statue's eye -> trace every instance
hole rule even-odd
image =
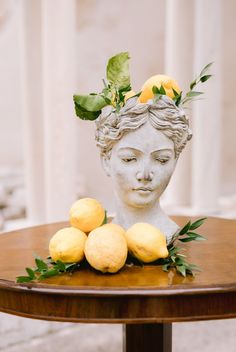
[[[126,157],[122,158],[122,162],[123,161],[127,163],[134,162],[137,160],[136,157]]]
[[[168,162],[169,160],[169,158],[157,158],[156,160],[162,164],[164,164]]]

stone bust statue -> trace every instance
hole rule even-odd
[[[146,103],[139,103],[137,98],[129,98],[119,113],[114,112],[111,106],[104,107],[96,122],[96,138],[97,144],[101,151],[101,161],[106,174],[111,177],[115,195],[116,213],[113,222],[121,225],[126,229],[138,222],[147,222],[159,228],[165,234],[168,243],[179,228],[163,211],[160,204],[160,198],[167,186],[174,171],[179,155],[192,135],[185,112],[181,107],[177,107],[172,99],[164,95],[155,102],[151,100]]]

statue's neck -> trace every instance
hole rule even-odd
[[[118,199],[116,199],[116,213],[113,222],[118,224],[125,228],[126,230],[134,224],[138,222],[146,222],[153,225],[157,227],[164,233],[167,238],[168,242],[176,231],[178,230],[178,226],[165,214],[160,205],[159,201],[155,202],[156,203],[147,207],[140,207],[140,208],[127,205],[122,202]]]
[[[119,199],[117,199],[116,204],[116,214],[114,220],[114,222],[116,222],[122,225],[122,226],[127,229],[135,223],[140,222],[150,222],[150,219],[155,219],[153,218],[159,217],[162,212],[159,202],[159,201],[154,204],[154,205],[146,207],[135,207],[127,205],[128,204],[121,203]]]

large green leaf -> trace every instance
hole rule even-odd
[[[115,86],[119,89],[126,87],[130,85],[129,64],[129,53],[127,52],[122,52],[110,58],[107,65],[107,70],[106,75],[107,73],[107,79],[111,84]]]
[[[101,112],[101,109],[100,111],[92,112],[88,111],[84,109],[78,104],[75,102],[74,101],[75,105],[75,110],[76,114],[80,119],[84,120],[88,120],[92,121],[97,119]]]
[[[96,119],[100,115],[101,111],[102,108],[107,105],[107,103],[104,98],[101,95],[95,94],[85,96],[81,95],[75,95],[73,96],[75,107],[76,115],[82,119],[83,120],[90,120],[92,121]]]
[[[96,112],[100,110],[105,106],[107,105],[106,101],[105,100],[101,95],[97,94],[91,94],[89,95],[74,95],[73,98],[75,103],[80,106],[85,110],[92,112]]]

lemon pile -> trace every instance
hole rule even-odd
[[[150,263],[158,259],[167,257],[168,253],[165,236],[159,229],[147,223],[137,223],[132,226],[126,231],[120,226],[112,223],[106,223],[106,212],[100,202],[92,198],[82,198],[75,202],[72,206],[69,212],[70,227],[62,228],[54,234],[49,243],[49,252],[53,261],[61,260],[64,263],[80,263],[85,257],[90,266],[104,273],[116,273],[124,266],[127,258],[128,252],[140,261],[146,263]]]

